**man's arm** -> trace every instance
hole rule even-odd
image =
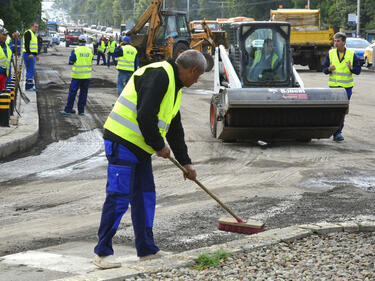
[[[76,61],[77,59],[75,53],[75,52],[73,49],[69,58],[69,65],[73,65]]]
[[[173,119],[171,123],[170,128],[166,136],[168,142],[171,148],[176,159],[180,164],[184,166],[184,165],[191,164],[191,160],[188,155],[188,150],[185,141],[184,136],[184,132],[183,127],[181,121],[181,116],[179,111],[176,116]]]
[[[115,49],[114,54],[115,57],[119,57],[123,56],[123,50],[121,46],[119,46]]]
[[[326,74],[330,74],[330,70],[328,69],[330,65],[329,56],[328,52],[325,58],[323,68],[323,72]]]
[[[351,69],[351,72],[357,75],[359,75],[361,73],[361,69],[360,60],[356,54],[354,54],[353,63],[353,65]]]
[[[30,31],[29,31],[25,33],[24,37],[25,43],[24,41],[25,51],[26,53],[31,54],[30,50],[30,46],[31,36]]]
[[[139,127],[145,140],[146,144],[150,145],[155,151],[159,151],[165,147],[165,143],[159,131],[158,124],[158,119],[157,115],[160,109],[160,105],[168,88],[169,82],[168,76],[164,69],[160,68],[148,70],[142,77],[135,77],[136,90],[138,95],[137,110],[137,120],[139,124]]]

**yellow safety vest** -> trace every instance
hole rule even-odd
[[[74,49],[75,54],[77,59],[76,61],[72,67],[72,72],[71,77],[77,79],[87,79],[91,78],[92,68],[92,61],[93,55],[91,49],[85,46],[79,46]]]
[[[100,41],[102,42],[100,43],[97,50],[100,52],[104,53],[106,48],[104,41]]]
[[[254,60],[252,66],[253,67],[258,63],[259,63],[262,57],[262,50],[257,50],[256,52],[255,50]],[[276,53],[273,53],[272,61],[271,63],[271,67],[273,68],[275,63],[278,59],[278,55],[277,57]]]
[[[330,64],[334,65],[337,68],[329,74],[329,87],[337,87],[350,88],[354,86],[353,75],[349,68],[348,68],[346,64],[349,60],[353,66],[354,55],[354,51],[347,49],[346,50],[343,60],[340,62],[337,52],[337,49],[331,49],[329,52],[329,58]]]
[[[114,41],[109,41],[108,43],[107,52],[110,53],[114,53],[116,46],[116,42]]]
[[[6,55],[2,47],[0,45],[0,66],[1,68],[6,69],[6,74],[8,77],[9,73],[10,66],[11,64],[12,52],[10,48],[6,42],[5,44],[7,52],[7,54]]]
[[[123,54],[123,56],[119,57],[118,60],[116,68],[120,70],[130,71],[134,71],[135,69],[135,61],[137,53],[137,49],[134,47],[130,45],[124,45],[126,46],[122,46]]]
[[[38,53],[38,40],[34,32],[30,29],[26,31],[23,36],[23,48],[25,53],[25,36],[26,32],[30,32],[31,36],[31,38],[29,48],[31,53]]]
[[[160,105],[158,116],[158,125],[160,134],[164,138],[168,132],[172,119],[175,117],[179,110],[181,101],[181,90],[178,91],[177,96],[175,101],[175,74],[172,65],[165,61],[163,62],[158,62],[147,65],[137,70],[132,76],[120,96],[117,100],[111,112],[104,125],[104,128],[124,139],[134,144],[150,154],[156,153],[155,151],[151,146],[147,145],[141,132],[137,119],[137,100],[138,96],[135,88],[134,79],[135,76],[141,76],[147,69],[154,68],[162,68],[167,72],[169,80],[168,88]]]
[[[7,44],[9,45],[11,41],[11,39],[9,35],[8,34],[6,41]]]

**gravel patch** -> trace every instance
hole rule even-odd
[[[333,280],[337,281],[352,280],[371,281],[375,280],[375,232],[355,233],[340,232],[323,235],[313,235],[296,241],[292,243],[281,243],[256,249],[252,251],[242,252],[231,257],[218,267],[199,271],[189,268],[182,268],[154,273],[145,273],[126,279],[130,281],[153,280],[181,280],[185,281],[202,280],[240,280],[244,281],[251,280]]]

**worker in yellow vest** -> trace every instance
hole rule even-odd
[[[110,66],[111,56],[112,58],[114,65],[116,65],[116,62],[114,54],[116,47],[116,41],[113,40],[113,36],[110,36],[107,45],[107,51],[106,49],[107,55],[107,65],[108,69]]]
[[[36,91],[34,84],[35,62],[39,61],[38,52],[38,40],[36,35],[39,25],[35,21],[28,30],[24,33],[23,38],[23,57],[26,69],[26,79],[25,90],[30,91]]]
[[[1,90],[5,89],[7,78],[9,77],[9,73],[11,64],[12,55],[12,51],[8,44],[6,42],[8,34],[8,31],[3,27],[4,28],[0,28],[0,90]]]
[[[350,100],[352,93],[352,89],[354,85],[353,74],[359,75],[361,71],[360,61],[358,57],[353,50],[348,49],[345,47],[346,41],[346,37],[345,33],[339,32],[334,35],[334,44],[335,48],[330,50],[325,59],[323,70],[324,74],[329,74],[329,87],[341,87],[345,89],[347,94],[348,99]],[[344,125],[344,121],[333,135],[333,140],[339,142],[344,140],[344,137],[342,136],[342,132]]]
[[[106,60],[105,56],[106,46],[105,39],[103,36],[98,43],[97,52],[97,64],[98,66],[100,62],[100,58],[104,59],[102,65],[106,65]]]
[[[249,71],[247,77],[248,81],[255,81],[272,80],[276,77],[276,73],[273,71],[279,66],[279,58],[274,49],[272,39],[268,38],[263,41],[263,48],[254,52],[254,57]]]
[[[113,259],[112,239],[116,232],[122,217],[127,210],[130,202],[136,249],[138,257],[143,260],[162,255],[159,249],[155,244],[152,231],[155,211],[156,199],[151,159],[152,153],[164,158],[170,157],[171,150],[179,163],[184,166],[188,173],[183,176],[191,180],[196,180],[196,173],[191,164],[185,141],[180,112],[181,88],[193,85],[204,72],[206,68],[206,61],[202,53],[196,50],[187,50],[178,56],[175,62],[172,58],[167,61],[152,63],[136,70],[120,95],[104,125],[105,150],[108,161],[108,175],[106,189],[106,199],[103,207],[98,236],[99,240],[94,250],[95,254],[93,263],[103,269],[118,267],[122,265]],[[171,149],[166,145],[164,139],[168,140]]]
[[[127,36],[124,36],[122,41],[119,47],[117,47],[115,51],[114,56],[118,58],[117,65],[116,67],[118,71],[117,93],[119,97],[124,87],[134,72],[138,68],[139,62],[137,53],[137,49],[131,45],[131,38]]]
[[[79,88],[80,90],[79,97],[77,106],[79,115],[85,115],[84,110],[86,103],[89,84],[92,72],[92,63],[93,55],[92,50],[85,45],[87,39],[85,35],[80,35],[79,40],[80,45],[73,50],[69,58],[69,64],[73,65],[72,68],[72,80],[70,86],[66,105],[63,111],[60,111],[61,114],[66,115],[70,115],[73,113],[73,109],[75,98]]]

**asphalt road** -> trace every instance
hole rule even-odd
[[[210,92],[213,88],[212,72],[204,75],[198,84],[184,91],[181,110],[187,144],[200,181],[210,189],[242,218],[262,220],[268,229],[298,224],[326,221],[375,220],[375,175],[374,136],[375,72],[363,71],[360,76],[355,77],[355,86],[344,130],[345,142],[335,143],[330,139],[314,140],[310,143],[285,142],[275,143],[264,149],[251,142],[224,143],[211,137],[209,126],[209,110]],[[65,105],[70,79],[71,66],[67,64],[71,48],[57,47],[42,55],[37,67],[38,89],[38,106],[40,117],[40,138],[36,147],[26,153],[8,159],[0,164],[0,178],[0,256],[71,242],[83,242],[94,247],[101,209],[105,197],[106,163],[101,135],[102,126],[116,99],[117,73],[113,66],[109,69],[105,66],[95,65],[86,110],[86,116],[74,115],[66,118],[58,113]],[[193,182],[183,180],[182,173],[167,160],[154,157],[153,163],[157,193],[157,206],[154,233],[158,245],[165,251],[177,252],[241,238],[240,234],[227,233],[216,230],[218,217],[229,216]],[[133,247],[133,232],[129,214],[125,214],[114,242],[118,245]],[[327,87],[329,77],[300,67],[299,72],[306,87]],[[57,274],[38,280],[51,280],[61,275]]]

